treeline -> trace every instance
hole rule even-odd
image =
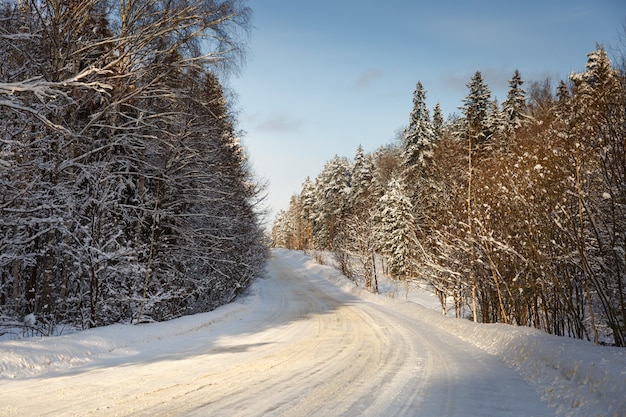
[[[427,279],[446,309],[446,300],[452,300],[458,316],[465,305],[470,306],[474,321],[497,322],[536,327],[555,334],[626,346],[626,76],[614,68],[603,46],[588,54],[586,69],[553,86],[549,81],[531,83],[528,92],[518,71],[511,77],[507,98],[499,105],[478,71],[467,85],[469,91],[460,108],[462,114],[444,122],[438,104],[431,119],[424,87],[418,82],[408,125],[398,143],[383,147],[368,155],[360,146],[353,161],[340,157],[332,158],[314,181],[305,180],[301,193],[292,198],[288,210],[279,213],[272,231],[274,245],[297,249],[333,250],[348,275],[355,269],[375,291],[375,258],[382,255],[390,274],[400,280]]]
[[[199,1],[123,0],[25,0],[0,2],[0,330],[25,324],[47,335],[60,326],[83,328],[118,322],[142,322],[167,319],[208,310],[233,299],[261,269],[267,252],[257,213],[259,190],[238,139],[229,102],[216,73],[237,66],[250,11],[238,0]]]

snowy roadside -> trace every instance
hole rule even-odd
[[[534,385],[545,401],[557,410],[557,415],[570,416],[599,416],[626,417],[626,349],[594,345],[586,341],[550,335],[536,329],[499,324],[477,324],[467,320],[443,316],[436,298],[431,294],[412,294],[407,302],[402,295],[395,299],[382,295],[372,294],[357,286],[332,267],[321,265],[311,258],[301,253],[292,252],[295,268],[299,261],[308,274],[315,274],[334,283],[346,291],[365,300],[400,311],[409,316],[428,317],[428,321],[466,341],[500,358],[511,367],[518,369],[524,378]]]
[[[589,416],[626,417],[626,350],[608,347],[597,347],[588,342],[549,335],[534,329],[496,324],[478,324],[441,315],[436,298],[427,294],[413,294],[408,302],[399,289],[394,297],[372,294],[357,286],[332,267],[318,264],[310,257],[301,253],[275,249],[274,256],[279,256],[295,270],[312,279],[328,282],[355,296],[406,316],[419,318],[462,339],[500,358],[523,375],[552,407],[559,416]],[[57,337],[37,338],[0,342],[0,382],[49,375],[69,374],[76,367],[102,367],[117,366],[178,352],[184,337],[186,343],[197,336],[191,345],[198,345],[205,349],[223,334],[236,335],[244,333],[253,311],[276,308],[270,305],[263,305],[263,291],[272,291],[271,280],[258,279],[246,293],[234,302],[207,313],[184,317],[167,322],[138,325],[114,325]]]
[[[210,327],[212,334],[217,336],[223,328],[233,329],[260,301],[258,290],[263,280],[259,280],[246,291],[246,295],[233,302],[210,312],[183,317],[165,322],[138,325],[118,324],[87,330],[61,336],[45,337],[38,337],[0,342],[0,380],[5,379],[27,378],[49,373],[62,373],[75,367],[96,364],[100,366],[114,365],[126,362],[131,358],[150,357],[158,352],[151,350],[151,344],[156,341],[169,341],[175,350],[177,337],[191,334],[201,329]]]

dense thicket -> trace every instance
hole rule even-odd
[[[527,93],[519,71],[511,77],[507,98],[500,107],[478,71],[469,83],[460,114],[442,125],[439,106],[431,119],[425,104],[425,90],[419,82],[415,91],[412,112],[400,142],[365,155],[360,147],[353,163],[336,156],[314,181],[307,180],[300,195],[293,196],[289,209],[280,213],[273,227],[273,244],[297,249],[310,248],[335,251],[347,271],[356,263],[368,286],[375,271],[374,256],[383,256],[391,274],[399,279],[424,279],[430,283],[445,307],[451,299],[458,315],[469,305],[473,320],[532,326],[557,334],[626,346],[626,76],[614,68],[602,46],[589,54],[585,70],[560,83],[555,90],[548,81],[531,84]]]
[[[236,64],[249,11],[237,0],[124,0],[117,2],[94,0],[26,0],[0,2],[0,326],[11,326],[26,321],[49,333],[57,324],[84,328],[112,323],[160,320],[211,309],[234,298],[259,271],[266,255],[255,208],[259,192],[249,170],[216,69]]]

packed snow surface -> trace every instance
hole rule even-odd
[[[356,287],[331,268],[319,265],[301,253],[274,249],[266,278],[256,281],[245,296],[214,311],[161,323],[138,325],[116,325],[55,337],[0,342],[0,416],[455,416],[597,416],[626,417],[626,358],[624,349],[595,346],[587,342],[552,336],[531,329],[500,325],[483,325],[443,316],[432,309],[404,299],[372,295]]]

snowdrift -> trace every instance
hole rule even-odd
[[[586,341],[550,335],[536,329],[499,324],[479,324],[463,319],[458,319],[444,316],[434,309],[440,309],[436,302],[430,303],[428,308],[415,302],[389,298],[372,294],[356,286],[332,267],[320,265],[307,256],[293,252],[288,255],[293,259],[293,267],[299,267],[332,281],[343,289],[363,299],[401,311],[410,316],[424,318],[429,322],[490,353],[498,356],[510,366],[519,370],[523,377],[532,383],[550,405],[556,408],[557,415],[626,417],[626,349],[594,345]],[[422,295],[421,300],[428,299]]]
[[[348,293],[410,317],[426,321],[431,325],[455,335],[465,343],[470,343],[500,358],[523,375],[555,410],[555,414],[561,416],[589,416],[626,417],[626,350],[612,347],[599,347],[585,341],[549,335],[535,329],[497,324],[477,324],[466,320],[447,317],[440,314],[435,300],[430,304],[427,293],[420,296],[424,303],[372,294],[356,286],[332,267],[320,265],[310,257],[299,252],[275,250],[274,256],[281,256],[296,270],[304,275],[329,281]],[[114,325],[56,337],[0,342],[0,380],[29,378],[48,373],[69,374],[76,366],[116,366],[156,354],[165,354],[177,351],[180,337],[190,337],[200,328],[210,327],[212,338],[223,332],[235,333],[256,306],[263,302],[262,291],[268,280],[258,279],[239,299],[212,312],[179,318],[168,322],[139,325]],[[152,351],[155,340],[160,340],[158,351]]]
[[[187,316],[165,322],[138,325],[124,324],[117,324],[96,328],[62,336],[26,339],[0,342],[0,379],[11,379],[33,377],[46,373],[64,373],[78,366],[113,366],[163,353],[163,349],[176,351],[179,337],[187,336],[204,327],[211,327],[212,334],[218,335],[222,328],[242,319],[251,310],[253,303],[261,301],[252,288],[248,296],[210,312]],[[157,340],[161,342],[159,347],[160,351],[153,350],[151,343]],[[164,341],[167,346],[163,347]]]
[[[477,346],[492,354],[499,356],[509,365],[519,370],[526,380],[531,381],[543,395],[544,399],[568,416],[568,410],[580,408],[584,415],[622,416],[626,416],[626,352],[622,349],[610,347],[599,347],[585,341],[549,335],[536,329],[498,324],[477,324],[465,320],[453,319],[440,316],[430,318],[436,320],[440,326],[464,340]],[[431,316],[433,312],[421,312]]]

